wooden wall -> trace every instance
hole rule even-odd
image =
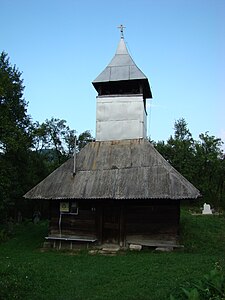
[[[71,235],[84,236],[96,237],[96,214],[94,209],[93,203],[89,201],[83,201],[77,205],[79,205],[78,210],[78,214],[62,214],[61,219],[61,235]],[[50,225],[49,229],[51,235],[58,234],[60,233],[59,227],[60,209],[60,201],[52,201],[51,206],[51,214]]]
[[[162,201],[137,202],[133,202],[132,205],[126,205],[126,209],[124,210],[125,228],[125,235],[127,240],[138,239],[149,239],[160,240],[162,239],[175,240],[178,234],[179,226],[180,210],[180,206],[179,201],[170,201],[160,200]]]
[[[174,239],[178,235],[180,212],[180,202],[175,200],[111,200],[107,199],[103,200],[83,200],[78,201],[79,211],[77,215],[62,214],[61,223],[61,235],[91,236],[96,237],[100,243],[108,242],[109,243],[116,243],[125,245],[127,240],[131,240],[137,237],[145,239],[151,238],[158,239],[169,238]],[[59,234],[60,201],[51,201],[51,206],[50,235]]]

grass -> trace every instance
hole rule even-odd
[[[16,226],[14,235],[7,242],[0,244],[0,299],[39,299],[58,300],[62,299],[69,300],[75,299],[80,300],[85,299],[102,300],[119,299],[158,300],[169,299],[169,294],[179,295],[180,287],[197,280],[202,279],[203,275],[210,272],[218,262],[225,269],[225,220],[224,216],[193,216],[186,212],[182,212],[181,220],[181,239],[186,248],[170,253],[157,253],[145,251],[139,253],[127,252],[114,257],[109,257],[97,255],[91,256],[86,252],[74,253],[53,251],[41,252],[40,248],[43,242],[43,238],[47,233],[47,223],[43,222],[37,225],[30,223]]]

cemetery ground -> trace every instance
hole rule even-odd
[[[124,299],[153,300],[170,299],[170,293],[178,299],[181,292],[181,287],[187,287],[189,283],[197,282],[202,279],[204,275],[209,273],[217,264],[225,271],[225,215],[191,215],[186,209],[181,212],[181,242],[185,248],[166,253],[158,253],[148,250],[137,252],[126,251],[119,253],[115,256],[89,255],[87,251],[71,252],[51,250],[42,252],[41,247],[47,232],[47,222],[41,222],[36,225],[28,221],[20,225],[14,225],[13,232],[9,239],[0,244],[0,299],[49,299],[63,299],[67,300],[78,299],[108,300]]]

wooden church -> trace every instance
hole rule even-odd
[[[123,27],[121,27],[121,38],[115,55],[109,64],[93,82],[94,87],[97,91],[96,128],[96,141],[88,144],[78,153],[67,161],[27,193],[24,197],[30,199],[44,199],[50,202],[50,218],[49,233],[46,239],[56,248],[67,247],[73,248],[92,247],[100,247],[107,244],[114,244],[121,248],[128,248],[131,244],[143,246],[169,246],[176,247],[178,243],[180,212],[180,200],[195,199],[200,196],[199,191],[164,159],[147,139],[147,126],[146,99],[153,98],[148,79],[135,63],[128,52],[123,35]]]

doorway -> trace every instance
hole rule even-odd
[[[103,207],[103,218],[102,229],[103,243],[106,243],[119,244],[120,240],[120,220],[121,210],[120,206],[113,204],[115,205],[110,205],[110,202],[109,205]]]

